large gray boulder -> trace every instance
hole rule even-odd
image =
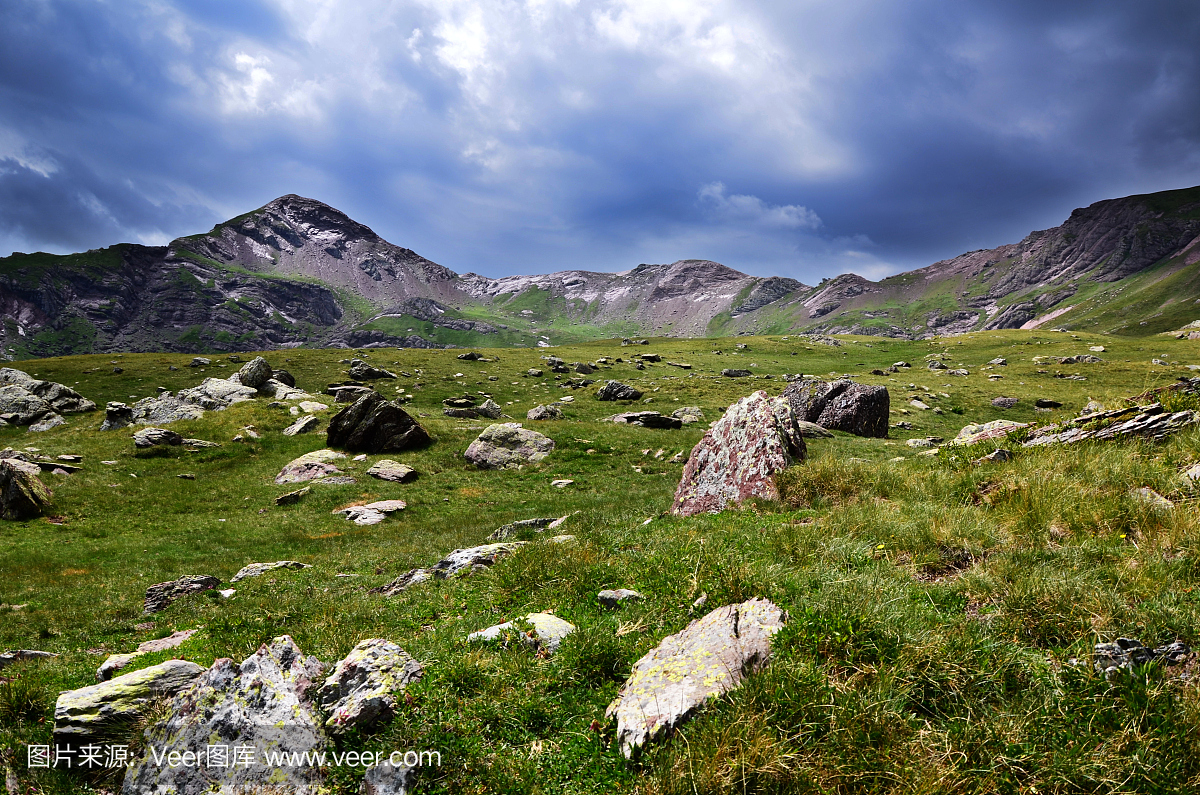
[[[259,356],[244,365],[237,374],[241,385],[257,390],[264,386],[273,377],[273,370],[265,358]]]
[[[532,421],[551,420],[563,419],[563,414],[560,403],[555,403],[535,406],[527,412],[527,419]]]
[[[614,380],[609,380],[598,390],[597,395],[599,400],[610,401],[637,400],[641,398],[643,393],[639,390],[633,387]]]
[[[270,755],[319,753],[327,747],[310,694],[324,667],[315,657],[306,657],[289,636],[282,636],[263,646],[239,665],[226,657],[218,660],[171,700],[166,718],[146,728],[144,745],[149,750],[127,770],[122,794],[167,793],[174,795],[198,795],[214,792],[282,792],[315,795],[320,791],[324,773],[315,765],[270,764]],[[171,765],[167,759],[173,754],[192,754],[192,759],[210,761],[211,745],[228,744],[228,758],[232,762],[234,745],[252,749],[246,764],[220,764]]]
[[[311,452],[303,455],[286,464],[276,477],[274,482],[278,485],[305,482],[320,479],[339,474],[341,470],[332,462],[337,460],[346,458],[345,454],[332,450],[325,449]]]
[[[350,378],[357,380],[368,380],[385,378],[394,379],[396,375],[384,369],[375,367],[359,359],[354,359],[348,372]]]
[[[630,676],[606,711],[606,716],[617,720],[616,739],[627,758],[647,743],[661,738],[683,722],[708,700],[736,688],[744,678],[765,666],[771,658],[771,637],[783,627],[784,617],[781,610],[769,600],[752,599],[743,603],[722,607],[691,623],[682,631],[668,637],[634,664]]]
[[[0,459],[0,519],[21,521],[42,515],[52,500],[52,491],[39,479],[40,469],[37,465],[15,459]]]
[[[356,452],[375,453],[389,451],[397,452],[425,446],[433,441],[427,431],[397,403],[387,401],[378,393],[371,391],[361,396],[353,403],[330,418],[326,442],[332,447],[337,447]]]
[[[495,469],[514,468],[524,464],[543,461],[555,447],[553,440],[542,434],[524,428],[518,423],[500,423],[489,426],[469,446],[463,455],[466,459],[480,469]]]
[[[317,692],[317,703],[327,716],[324,726],[335,733],[351,729],[368,729],[393,717],[396,704],[396,695],[412,682],[418,681],[423,675],[422,666],[397,645],[385,639],[375,638],[361,641],[336,667]]]
[[[102,431],[119,429],[127,427],[133,423],[134,419],[133,409],[125,403],[113,401],[106,404],[106,417],[100,428]]]
[[[890,406],[890,398],[886,387],[860,384],[847,380],[829,382],[811,379],[790,382],[783,394],[790,402],[797,419],[815,423],[826,429],[842,431],[865,437],[886,438],[888,434],[888,421]]]
[[[138,720],[153,700],[172,695],[190,685],[205,670],[200,665],[182,660],[171,660],[160,664],[117,677],[99,684],[61,693],[56,702],[54,716],[54,742],[59,745],[75,748],[98,742],[123,740],[121,733]]]
[[[69,387],[60,383],[36,379],[23,371],[12,368],[0,368],[0,403],[0,415],[15,414],[15,419],[4,418],[12,424],[31,425],[50,413],[67,414],[96,410],[96,404]]]
[[[46,401],[32,393],[22,386],[11,384],[0,388],[0,417],[9,424],[25,426],[34,423],[48,415],[54,413],[53,407]]]
[[[183,436],[171,430],[154,427],[147,427],[136,431],[132,436],[135,446],[140,449],[146,449],[157,446],[164,445],[178,446],[183,442]]]
[[[779,496],[774,476],[792,463],[806,459],[806,447],[789,403],[785,398],[771,398],[761,390],[733,404],[708,430],[692,451],[675,494],[671,512],[683,516],[719,512],[728,506],[754,497],[777,501]]]
[[[176,580],[152,585],[146,591],[144,602],[144,614],[149,615],[164,610],[173,602],[182,597],[193,594],[215,589],[221,584],[219,579],[209,575],[187,575]]]

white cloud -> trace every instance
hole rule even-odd
[[[698,193],[700,203],[715,217],[725,221],[766,227],[816,230],[823,224],[818,215],[808,208],[798,205],[771,205],[756,196],[736,194],[728,196],[723,182],[713,182],[702,187]]]

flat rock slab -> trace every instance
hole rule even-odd
[[[414,569],[408,571],[388,584],[372,589],[370,593],[393,597],[410,586],[436,578],[442,579],[473,571],[476,567],[485,568],[494,565],[499,559],[516,551],[529,542],[522,541],[509,541],[455,550],[431,567]]]
[[[529,530],[540,533],[546,529],[553,529],[562,525],[570,515],[558,518],[550,517],[542,517],[516,521],[505,525],[495,530],[488,538],[492,540],[502,541],[525,530]]]
[[[318,690],[316,702],[327,716],[324,726],[335,733],[351,729],[366,729],[393,719],[396,702],[396,695],[412,682],[418,681],[423,675],[423,667],[396,644],[384,639],[376,638],[362,641],[340,662]]]
[[[728,506],[752,498],[777,500],[779,496],[775,483],[775,474],[807,456],[805,443],[797,427],[791,405],[785,397],[771,398],[762,390],[733,404],[708,430],[692,451],[675,494],[671,513],[682,516],[720,512]]]
[[[1158,403],[1147,406],[1140,406],[1080,416],[1074,420],[1038,428],[1032,432],[1029,439],[1023,442],[1023,446],[1030,447],[1052,444],[1070,444],[1088,440],[1104,441],[1137,437],[1155,441],[1159,441],[1184,429],[1200,423],[1200,412],[1187,410],[1167,414]]]
[[[388,402],[380,395],[373,391],[363,395],[330,419],[326,442],[331,446],[362,453],[396,452],[427,446],[432,440],[427,431],[396,402]]]
[[[114,732],[126,728],[138,719],[151,700],[176,693],[188,686],[205,671],[200,665],[182,660],[171,660],[161,664],[116,677],[106,682],[62,693],[57,699],[54,716],[54,743],[66,746],[76,747],[107,738]]]
[[[155,427],[147,427],[136,431],[132,436],[136,448],[145,449],[162,445],[180,445],[183,441],[183,436],[171,430]]]
[[[298,407],[302,411],[308,413],[317,413],[329,410],[329,406],[327,404],[317,401],[303,400],[299,402]]]
[[[221,582],[218,578],[208,575],[188,575],[172,581],[155,584],[149,587],[146,592],[144,602],[144,615],[149,615],[163,610],[176,600],[185,596],[217,588]]]
[[[157,756],[148,752],[127,771],[122,794],[173,793],[196,795],[203,793],[266,792],[271,791],[315,795],[321,791],[322,772],[317,766],[267,764],[266,754],[319,752],[327,747],[316,710],[308,695],[323,672],[321,663],[313,657],[306,657],[289,636],[282,636],[263,646],[239,665],[227,658],[218,659],[170,702],[167,717],[146,729],[144,747],[156,749]],[[226,764],[211,764],[210,745],[229,744]],[[165,758],[173,753],[191,753],[198,764],[171,766]],[[233,746],[250,747],[248,764],[233,764]]]
[[[464,453],[464,458],[480,469],[495,469],[514,468],[521,465],[543,461],[555,448],[555,442],[545,435],[524,428],[518,423],[500,423],[489,426],[472,442]]]
[[[950,444],[961,446],[969,446],[984,441],[1006,438],[1010,434],[1020,429],[1028,427],[1028,423],[1023,423],[1001,419],[979,424],[973,424],[963,427]]]
[[[829,382],[812,379],[803,379],[789,383],[784,392],[798,420],[807,420],[830,430],[838,430],[865,437],[887,438],[890,397],[886,387],[860,384],[847,380]]]
[[[386,519],[386,514],[380,511],[364,506],[353,506],[336,510],[332,513],[343,515],[348,520],[359,526],[367,526],[379,524]]]
[[[367,471],[368,475],[387,481],[406,483],[416,479],[418,473],[411,466],[389,459],[383,459],[374,463]]]
[[[671,429],[679,429],[683,423],[682,419],[672,416],[665,416],[656,411],[643,411],[641,412],[628,412],[606,417],[604,421],[650,428]]]
[[[830,431],[818,424],[804,420],[797,420],[797,426],[802,436],[806,438],[833,438],[833,434]]]
[[[0,670],[17,662],[28,661],[53,658],[59,655],[45,651],[22,649],[17,650],[10,650],[0,654]]]
[[[268,563],[255,563],[247,565],[231,578],[230,583],[235,583],[248,578],[257,577],[268,572],[280,569],[289,569],[296,570],[310,568],[311,564],[306,564],[296,561],[287,560]]]
[[[143,642],[132,653],[110,655],[96,672],[96,678],[98,682],[108,681],[120,670],[139,657],[150,654],[177,648],[199,631],[199,629],[176,631],[167,637]]]
[[[630,676],[606,712],[606,716],[617,719],[617,739],[626,758],[647,743],[659,739],[682,723],[709,699],[723,694],[737,687],[745,677],[759,670],[768,663],[771,655],[771,638],[783,626],[784,616],[776,605],[767,600],[753,599],[739,604],[724,606],[691,623],[682,631],[666,638],[634,665]]]
[[[530,613],[518,621],[532,627],[527,630],[523,629],[514,622],[507,622],[472,633],[468,637],[468,642],[498,642],[506,645],[515,640],[519,640],[534,650],[549,655],[557,651],[563,639],[576,630],[574,625],[549,613]]]
[[[274,503],[281,506],[298,503],[302,498],[311,493],[311,487],[306,486],[300,489],[286,493],[275,498]]]

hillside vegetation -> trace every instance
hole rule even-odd
[[[366,637],[388,637],[426,668],[385,729],[340,740],[349,749],[440,751],[444,764],[420,770],[420,793],[1188,793],[1200,788],[1200,682],[1194,666],[1149,666],[1109,682],[1090,668],[1093,644],[1128,635],[1154,647],[1177,640],[1200,646],[1200,493],[1180,472],[1200,460],[1200,430],[1185,431],[1163,443],[1097,443],[1016,451],[1010,462],[973,466],[965,456],[918,456],[907,438],[954,437],[963,425],[1002,418],[1044,423],[1075,415],[1092,399],[1108,404],[1172,382],[1200,363],[1200,342],[1036,331],[992,331],[924,341],[789,336],[654,340],[646,347],[606,340],[550,349],[483,349],[494,361],[458,361],[456,351],[383,348],[356,351],[289,349],[262,353],[311,393],[346,378],[344,359],[355,356],[409,377],[375,383],[383,394],[412,393],[409,409],[436,439],[426,449],[338,463],[358,483],[318,486],[296,505],[276,506],[274,477],[290,459],[325,446],[324,432],[284,437],[293,416],[260,398],[168,427],[220,448],[134,450],[128,429],[100,432],[101,413],[71,416],[67,424],[42,433],[0,427],[0,446],[83,456],[82,472],[42,477],[55,490],[51,516],[0,525],[0,648],[42,649],[60,656],[0,670],[0,737],[23,791],[54,793],[112,790],[119,782],[25,767],[25,744],[49,742],[57,692],[89,685],[104,656],[183,629],[201,630],[176,650],[140,657],[127,671],[177,656],[208,666],[219,657],[243,658],[281,633],[329,664]],[[848,436],[807,440],[809,458],[778,476],[782,499],[689,519],[665,516],[689,451],[730,403],[759,389],[779,395],[786,375],[800,372],[888,386],[894,422],[913,423],[884,440]],[[615,746],[606,708],[640,656],[706,610],[758,596],[772,599],[790,615],[767,667],[630,763]],[[226,376],[241,366],[222,357],[203,369],[188,367],[190,354],[148,353],[36,359],[20,366],[39,378],[65,383],[102,406]],[[442,399],[485,392],[517,420],[552,437],[558,446],[542,464],[508,471],[476,471],[461,455],[487,422],[443,417]],[[558,545],[526,532],[532,544],[474,576],[425,583],[390,598],[367,593],[410,569],[430,565],[452,550],[482,544],[493,530],[516,519],[563,516],[573,542]],[[466,644],[468,633],[533,611],[550,611],[578,626],[554,656]],[[280,560],[312,565],[239,582],[231,600],[192,596],[147,619],[141,612],[147,586],[193,573],[228,579],[245,564]],[[539,357],[549,352],[569,362],[609,359],[591,379],[620,379],[646,394],[632,409],[595,400],[596,387],[562,388]],[[700,406],[706,421],[676,430],[654,430],[599,421],[615,411]],[[330,512],[347,505],[394,497],[408,506],[379,525],[359,527]],[[380,457],[401,460],[421,473],[413,483],[387,483],[364,474]],[[599,589],[635,588],[647,598],[613,611],[596,604]],[[563,420],[529,423],[525,410],[570,394]],[[333,791],[356,794],[361,770],[332,769]],[[1050,359],[1087,353],[1102,345],[1104,363],[1059,365]],[[924,369],[930,354],[971,373],[964,378]],[[1175,502],[1159,509],[1130,493],[1147,486]],[[665,360],[635,371],[630,356],[653,352]],[[913,365],[892,375],[870,375],[902,359]],[[1051,413],[1034,411],[1036,397],[1063,403]],[[998,394],[1020,399],[1007,411],[990,404]],[[722,378],[722,368],[748,368],[751,378]],[[232,441],[248,425],[262,437]]]

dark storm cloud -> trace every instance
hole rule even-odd
[[[16,0],[0,9],[0,249],[76,250],[131,239],[155,242],[197,231],[291,191],[332,203],[388,238],[458,270],[496,275],[573,267],[618,270],[642,263],[704,256],[754,273],[791,275],[812,282],[848,269],[875,277],[975,248],[1007,242],[1063,221],[1072,208],[1107,197],[1200,184],[1200,8],[1180,2],[992,2],[728,3],[717,0],[563,0],[298,2],[93,3]]]

